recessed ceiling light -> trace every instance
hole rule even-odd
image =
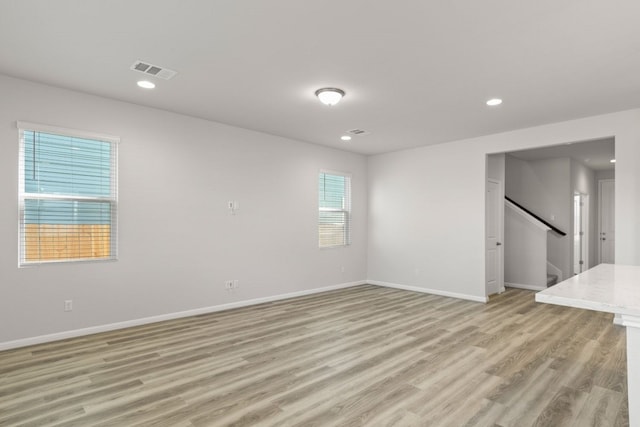
[[[155,88],[156,85],[152,82],[145,80],[140,80],[142,81],[138,81],[137,84],[139,87],[147,89],[151,89]]]
[[[349,141],[353,138],[352,137],[347,135],[343,135],[342,137],[341,135],[341,140],[345,141]]]
[[[610,163],[616,163],[616,159],[612,159],[611,158]]]
[[[485,103],[489,106],[496,106],[501,104],[502,103],[502,99],[494,98],[492,99],[490,99]]]
[[[346,94],[343,90],[335,88],[321,88],[316,91],[315,94],[318,98],[323,104],[331,106],[337,104],[342,98]]]

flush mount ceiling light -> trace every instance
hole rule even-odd
[[[341,135],[341,140],[345,141],[349,141],[353,138],[351,136],[347,135],[343,135],[342,137]]]
[[[318,98],[323,104],[331,106],[337,104],[342,98],[346,94],[343,90],[335,88],[322,88],[315,91],[315,94]]]
[[[140,80],[142,81],[138,81],[137,84],[139,87],[147,89],[151,89],[155,88],[155,84],[152,82],[145,80]]]
[[[611,158],[610,163],[616,163],[616,159],[612,159]]]
[[[502,103],[502,99],[497,98],[493,98],[486,101],[486,104],[489,106],[496,106],[501,104]]]

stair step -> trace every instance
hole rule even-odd
[[[551,274],[547,274],[547,287],[549,287],[554,285],[558,283],[558,276],[556,275]]]

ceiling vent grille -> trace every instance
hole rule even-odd
[[[173,70],[144,62],[137,59],[129,69],[140,72],[145,74],[150,75],[163,79],[168,80],[175,76],[177,72]]]
[[[360,136],[369,135],[370,133],[370,132],[360,129],[352,129],[347,131],[348,134]]]

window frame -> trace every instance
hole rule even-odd
[[[118,153],[120,137],[111,135],[47,125],[21,121],[17,121],[15,125],[18,129],[19,143],[18,188],[18,268],[49,264],[55,264],[117,261],[118,256]],[[113,175],[110,179],[110,197],[101,197],[65,195],[49,193],[32,193],[26,192],[25,167],[25,142],[24,135],[25,131],[44,133],[62,136],[88,139],[110,143],[110,169]],[[62,259],[27,261],[26,256],[26,247],[24,235],[24,230],[26,223],[25,216],[26,212],[25,205],[25,200],[45,200],[87,202],[108,202],[110,206],[110,256],[103,258],[68,258]]]
[[[318,204],[318,208],[317,212],[318,218],[317,228],[318,236],[318,248],[322,250],[327,249],[344,248],[350,246],[352,243],[352,232],[351,227],[352,217],[352,174],[334,170],[324,169],[320,169],[317,176],[318,179],[320,174],[330,175],[343,177],[348,181],[348,185],[345,185],[345,199],[342,209],[334,208],[324,208],[320,207],[320,203],[319,192],[316,197]],[[344,223],[344,243],[340,244],[328,245],[322,246],[320,239],[320,224],[319,220],[321,212],[330,212],[343,213],[345,218]]]

